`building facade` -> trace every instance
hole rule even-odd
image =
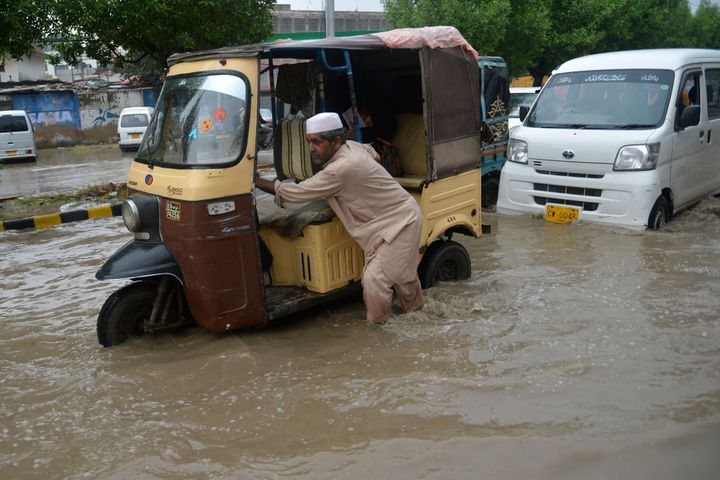
[[[325,32],[325,11],[294,10],[287,4],[276,4],[273,16],[273,31],[276,35],[284,33]],[[370,31],[381,31],[389,29],[384,12],[340,11],[335,11],[335,33],[348,32],[362,33]]]

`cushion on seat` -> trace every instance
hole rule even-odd
[[[405,113],[396,115],[397,123],[397,129],[394,137],[393,142],[398,148],[401,166],[405,176],[410,177],[416,176],[427,177],[426,150],[425,130],[423,116],[420,114],[408,114]]]
[[[274,136],[274,163],[277,176],[280,180],[289,179],[303,180],[308,178],[313,175],[313,168],[308,144],[305,137],[305,119],[291,119],[281,121],[277,127]]]

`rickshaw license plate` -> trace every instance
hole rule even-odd
[[[133,139],[139,139],[141,135],[138,133],[131,133],[130,136]]]
[[[562,224],[574,222],[579,220],[579,216],[580,210],[577,208],[554,205],[546,205],[545,220],[549,222]]]

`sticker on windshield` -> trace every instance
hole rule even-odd
[[[218,121],[220,121],[224,120],[227,115],[226,111],[221,107],[219,107],[215,110],[214,114],[214,118]]]
[[[592,74],[585,78],[585,82],[609,82],[626,81],[626,75],[621,73],[615,73],[613,74]]]
[[[205,118],[201,125],[201,127],[204,132],[208,132],[213,126],[212,121],[209,119],[211,118]]]

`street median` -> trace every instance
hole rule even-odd
[[[98,218],[104,218],[121,215],[121,204],[116,204],[112,205],[105,205],[50,214],[37,215],[32,217],[3,221],[0,225],[0,231],[29,229],[34,228],[44,228],[61,224]]]

